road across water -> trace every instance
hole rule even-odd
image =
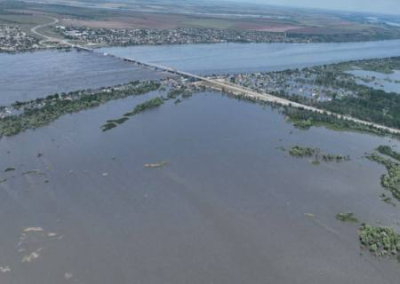
[[[278,104],[284,106],[290,106],[295,108],[302,109],[318,113],[324,113],[337,118],[376,128],[394,134],[400,134],[400,130],[348,116],[342,115],[292,101],[269,94],[261,92],[257,92],[248,88],[222,80],[217,80],[168,67],[158,64],[140,61],[133,58],[114,55],[109,53],[100,53],[92,49],[82,46],[69,43],[68,41],[50,37],[39,32],[38,29],[40,28],[58,23],[58,19],[52,17],[52,22],[34,27],[32,28],[32,32],[39,36],[43,37],[45,41],[51,41],[58,42],[63,45],[66,45],[79,50],[96,53],[100,55],[107,56],[134,63],[141,66],[182,76],[203,82],[205,86],[221,91],[225,91],[237,96],[241,96],[270,103]]]

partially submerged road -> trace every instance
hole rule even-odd
[[[44,41],[48,41],[57,42],[63,45],[78,49],[119,59],[125,61],[134,63],[141,66],[170,73],[201,81],[204,86],[221,91],[228,92],[234,95],[284,106],[288,106],[296,108],[310,111],[322,114],[326,114],[341,119],[354,122],[359,124],[378,129],[394,134],[400,134],[400,130],[393,128],[370,122],[359,119],[349,116],[342,115],[299,103],[291,101],[290,100],[262,92],[257,92],[251,89],[219,79],[213,79],[193,74],[157,64],[150,63],[139,61],[135,59],[126,57],[118,56],[106,53],[97,53],[94,49],[72,44],[65,40],[51,37],[40,33],[38,29],[55,24],[59,22],[57,18],[51,18],[53,21],[49,23],[40,25],[33,28],[30,30],[35,34],[44,38]]]
[[[288,106],[296,108],[310,111],[322,114],[325,114],[341,119],[354,122],[359,124],[378,129],[394,134],[400,134],[400,130],[395,128],[388,127],[378,124],[370,122],[355,118],[350,116],[342,115],[321,109],[291,101],[287,99],[261,92],[257,92],[248,88],[238,85],[230,83],[224,80],[215,80],[204,78],[203,84],[207,85],[211,88],[216,89],[222,91],[227,91],[235,95],[256,100],[277,104],[284,106]]]

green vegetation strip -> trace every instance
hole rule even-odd
[[[354,213],[340,213],[336,215],[336,219],[343,222],[356,223],[358,222],[358,220],[354,215]]]
[[[388,190],[392,193],[393,197],[400,201],[400,166],[399,161],[400,163],[399,157],[400,153],[393,151],[390,147],[386,146],[381,146],[376,149],[381,154],[389,156],[387,158],[378,154],[379,153],[372,153],[366,157],[370,160],[376,162],[385,166],[388,172],[381,177],[381,183],[384,188]],[[391,158],[394,158],[398,161],[395,161]]]
[[[397,205],[393,202],[391,197],[385,195],[387,194],[383,193],[380,195],[380,199],[384,202],[393,206],[395,206]]]
[[[196,89],[185,87],[187,86],[178,86],[169,90],[166,98],[162,97],[157,97],[149,100],[143,103],[137,105],[133,110],[129,112],[124,114],[123,117],[116,119],[108,120],[105,124],[101,126],[102,132],[108,131],[129,120],[130,117],[134,116],[151,109],[157,108],[164,104],[167,100],[175,100],[175,104],[181,103],[183,99],[190,98],[192,96]],[[164,92],[166,90],[162,87]]]
[[[399,153],[395,151],[389,146],[384,146],[382,145],[377,148],[377,150],[378,152],[384,155],[386,155],[395,159],[399,161],[400,161],[400,153]]]
[[[319,161],[327,162],[331,162],[335,161],[338,162],[351,160],[349,156],[337,155],[322,153],[320,149],[316,148],[304,147],[298,146],[294,146],[289,150],[289,154],[294,157],[307,158],[313,158],[313,164],[318,164],[321,162]]]
[[[124,114],[124,117],[117,119],[112,120],[108,120],[106,124],[105,124],[101,127],[103,131],[104,132],[110,130],[127,121],[131,117],[143,112],[147,110],[156,108],[164,104],[164,100],[160,97],[156,97],[145,102],[137,105],[132,111]]]
[[[394,73],[394,70],[400,70],[400,57],[391,57],[387,58],[379,59],[359,60],[334,64],[338,69],[343,70],[351,70],[355,66],[363,70],[376,72],[386,74],[390,74]]]
[[[112,100],[124,98],[129,96],[133,96],[145,94],[149,92],[157,90],[161,84],[157,81],[136,81],[127,84],[94,90],[90,90],[76,91],[61,95],[57,94],[40,99],[24,102],[17,102],[13,104],[13,108],[17,110],[22,110],[21,114],[8,116],[0,120],[0,137],[5,136],[11,136],[30,129],[34,129],[45,126],[54,121],[63,115],[77,112],[99,106]]]
[[[298,109],[291,107],[285,107],[284,110],[284,114],[286,115],[290,122],[292,122],[295,127],[302,130],[307,130],[312,127],[325,127],[328,129],[338,131],[349,131],[372,134],[382,136],[388,135],[393,137],[394,135],[384,130],[374,127],[343,119],[338,118],[332,115],[325,113],[319,113],[307,110],[302,109]]]

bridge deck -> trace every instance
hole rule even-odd
[[[131,58],[113,55],[104,52],[103,55],[134,63],[146,67],[193,79],[203,82],[205,86],[221,91],[229,92],[234,95],[241,96],[253,99],[286,106],[307,110],[323,114],[324,113],[333,116],[337,118],[354,122],[367,126],[376,128],[394,134],[400,134],[400,130],[369,122],[347,116],[334,113],[321,109],[298,103],[279,97],[270,94],[257,92],[248,88],[235,84],[226,81],[216,80],[183,71],[178,70],[165,66],[157,64],[144,62]],[[70,45],[73,47],[82,50],[95,53],[95,50],[76,45]]]

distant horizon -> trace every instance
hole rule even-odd
[[[382,0],[378,2],[374,0],[337,0],[333,2],[329,1],[307,0],[220,0],[226,2],[233,2],[245,4],[247,3],[265,5],[269,5],[285,7],[298,8],[306,8],[327,10],[336,11],[351,12],[355,12],[377,14],[400,15],[400,0]]]
[[[348,12],[374,14],[384,14],[392,16],[400,16],[400,0],[382,0],[378,2],[375,0],[335,0],[334,2],[327,0],[216,0],[223,3],[230,3],[250,4],[270,6],[293,8],[313,9],[340,12]],[[73,4],[84,3],[88,1],[83,0],[66,1],[62,0],[19,0],[23,2],[54,3],[62,3],[67,5],[76,6]],[[97,0],[98,3],[111,2],[121,3],[148,2],[145,0]],[[183,2],[185,1],[196,2],[201,5],[203,2],[215,3],[215,1],[209,0],[204,1],[202,0],[179,0]],[[155,0],[161,3],[164,2],[161,0]],[[95,3],[95,0],[90,3]]]

